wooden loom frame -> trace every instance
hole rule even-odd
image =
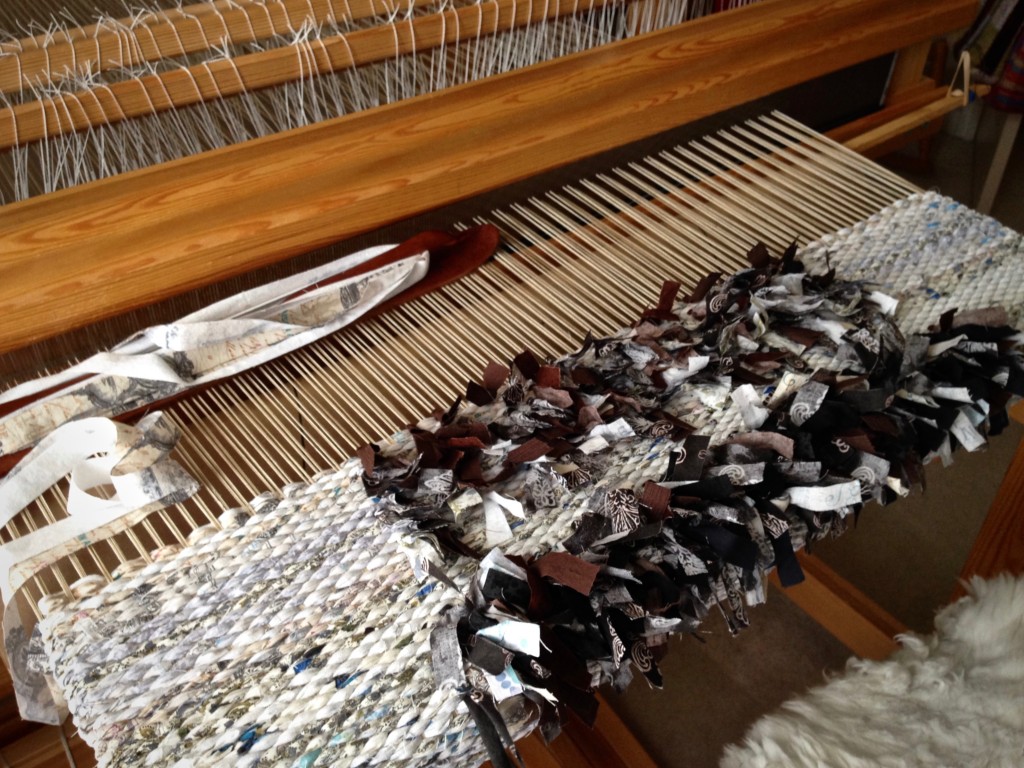
[[[910,123],[934,118],[945,91],[920,78],[930,38],[969,23],[975,9],[971,0],[910,0],[897,6],[886,0],[767,0],[763,4],[715,16],[478,83],[28,201],[0,209],[0,305],[8,309],[0,334],[1,352],[438,207],[723,110],[854,63],[901,48],[886,107],[880,113],[834,133],[839,140],[852,140],[878,128],[861,150],[881,149]],[[817,560],[804,558],[808,583],[787,593],[860,656],[886,656],[901,625]],[[572,728],[548,749],[533,739],[523,749],[531,765],[645,766],[654,764],[609,707],[602,707],[597,734]],[[1020,560],[1012,545],[993,546],[1009,523],[1021,527],[1010,519],[1024,498],[1024,448],[1020,449],[1007,482],[1012,497],[991,516],[967,567],[976,569],[985,551]],[[64,755],[59,742],[27,737],[20,752],[4,749],[8,758],[42,766]],[[64,299],[71,292],[81,299],[72,305]]]

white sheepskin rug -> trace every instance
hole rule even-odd
[[[1024,768],[1024,579],[1004,575],[989,581],[974,579],[969,586],[970,594],[937,614],[934,636],[900,636],[902,647],[883,663],[851,659],[844,675],[783,706],[781,712],[761,718],[748,732],[742,746],[728,746],[721,761],[722,768],[892,768],[929,767]]]

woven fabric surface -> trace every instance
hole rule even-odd
[[[154,564],[128,565],[114,583],[87,585],[74,603],[53,599],[40,626],[52,672],[84,736],[104,766],[299,765],[475,765],[487,756],[477,730],[456,687],[436,684],[430,635],[446,616],[459,612],[474,588],[478,565],[469,557],[444,561],[447,585],[416,570],[438,560],[430,540],[389,517],[387,505],[364,491],[364,466],[354,458],[309,484],[293,486],[254,502],[255,514],[225,512],[223,530],[199,529],[184,550],[165,550]],[[870,279],[901,300],[898,325],[905,331],[923,330],[948,308],[979,309],[1001,303],[1019,325],[1022,302],[1020,282],[1004,279],[1024,268],[1021,236],[936,194],[914,195],[856,226],[822,239],[804,250],[805,264],[821,266],[826,252],[842,279]],[[610,442],[585,469],[593,482],[565,490],[543,514],[509,515],[511,537],[502,543],[503,554],[531,559],[560,548],[598,495],[662,478],[679,444],[654,428]],[[685,384],[665,406],[717,446],[746,429],[743,408],[718,389],[688,390]],[[758,569],[739,585],[738,571],[727,569],[711,587],[714,599],[743,624],[743,601],[757,603],[762,586]],[[462,518],[463,544],[485,553],[490,535],[486,518],[478,509]],[[515,737],[538,725],[537,712],[505,701],[498,709]],[[522,498],[529,468],[489,485],[500,498]],[[403,455],[416,452],[413,436],[405,430],[381,445],[383,455]],[[486,424],[500,406],[464,406],[461,413]],[[834,355],[811,349],[804,364],[810,369],[834,366]],[[805,532],[793,525],[792,545],[799,548]],[[420,424],[427,433],[441,426],[435,419]],[[605,680],[607,669],[591,668],[595,680]]]
[[[905,198],[856,225],[826,236],[803,249],[805,263],[822,263],[826,254],[843,279],[875,282],[901,301],[896,315],[905,334],[924,331],[949,309],[968,310],[1000,305],[1008,312],[1010,324],[1019,328],[1024,310],[1024,282],[1018,278],[1024,262],[1024,244],[1020,234],[954,200],[931,191]]]

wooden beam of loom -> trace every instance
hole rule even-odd
[[[19,93],[27,86],[60,81],[70,76],[113,70],[209,50],[227,43],[238,45],[294,33],[306,25],[319,26],[327,22],[356,20],[397,12],[401,16],[416,8],[436,4],[436,0],[407,0],[397,3],[380,0],[347,0],[338,13],[333,0],[277,0],[266,4],[247,2],[221,9],[212,4],[203,4],[190,13],[154,19],[149,23],[131,23],[129,19],[121,26],[114,25],[94,27],[91,34],[68,32],[70,38],[11,52],[0,60],[0,92]]]
[[[1024,574],[1024,440],[1019,445],[960,574],[961,580],[953,591],[952,599],[957,599],[966,594],[962,582],[976,576],[988,579],[1001,573]],[[1010,410],[1010,417],[1024,425],[1024,401],[1019,401]]]
[[[969,22],[975,5],[967,0],[770,0],[737,13],[721,14],[479,82],[7,206],[0,213],[0,306],[5,307],[0,352],[20,347],[64,331],[301,253],[663,131],[869,58]]]

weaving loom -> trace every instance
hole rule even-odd
[[[524,348],[553,358],[574,349],[588,332],[609,333],[653,303],[664,278],[694,283],[707,271],[732,271],[744,267],[743,257],[756,240],[779,254],[796,237],[804,244],[857,224],[916,191],[906,184],[780,115],[487,216],[503,233],[502,251],[493,262],[471,276],[307,349],[168,408],[184,437],[175,454],[203,489],[189,501],[66,559],[31,581],[23,591],[24,609],[30,615],[46,594],[91,594],[119,565],[125,575],[154,560],[172,558],[193,533],[193,528],[229,525],[223,511],[260,508],[259,496],[337,466],[339,460],[364,443],[391,435],[397,427],[448,403],[490,360],[507,360]],[[367,168],[354,153],[344,158],[330,135],[331,155],[319,156],[315,138],[321,127],[307,128],[308,158],[324,168],[310,177],[311,166],[297,163],[302,147],[287,147],[283,154],[305,174],[298,203],[257,183],[263,195],[245,198],[255,206],[278,206],[282,222],[267,227],[238,226],[226,242],[209,241],[177,287],[239,272],[242,261],[255,266],[423,209],[393,183],[350,181],[351,188],[371,189],[341,200],[320,193],[335,169]],[[160,253],[173,272],[188,240],[205,227],[231,231],[233,215],[222,207],[195,230],[169,209],[156,216],[175,229],[146,250],[148,275],[126,300],[115,295],[119,288],[102,297],[105,308],[90,304],[68,308],[78,316],[43,317],[11,280],[12,322],[5,349],[134,303],[169,295],[179,289],[163,282]],[[74,201],[91,197],[75,190],[22,203],[0,213],[9,219],[10,264],[30,275],[21,252],[40,259],[60,241],[42,245],[34,234],[48,226],[72,231],[138,182],[109,183],[89,189],[92,200],[80,210]],[[446,173],[438,158],[424,189],[437,194],[430,206],[520,177],[565,159],[532,144],[529,152],[495,160],[486,180],[477,181],[479,158],[470,161],[475,171]],[[246,145],[223,151],[206,167],[183,160],[173,170],[154,169],[136,177],[156,193],[163,175],[175,188],[204,180],[218,188],[228,167],[245,177]],[[565,139],[573,140],[567,158],[586,154],[680,121],[652,106],[651,124],[615,131],[615,138],[577,122]],[[922,39],[963,17],[962,3],[922,10],[886,10],[877,28],[901,24]],[[806,8],[750,10],[705,22],[703,34],[738,37],[778,16],[794,23]],[[60,516],[65,501],[55,489],[6,531],[9,538]],[[352,122],[354,132],[384,130],[392,142],[390,163],[400,158],[416,165],[398,140],[404,129],[367,115]],[[474,89],[418,102],[407,113],[428,125]],[[96,239],[85,247],[98,254],[117,252],[116,240],[134,236],[133,225],[110,227],[98,222]],[[831,3],[838,30],[876,10],[870,3]],[[293,211],[320,196],[318,212],[340,205],[345,215],[301,217],[301,234],[287,220]],[[796,74],[753,86],[737,83],[723,106],[796,79]],[[807,36],[795,29],[781,72],[822,58],[820,53],[792,52],[793,41]],[[878,40],[854,53],[829,52],[833,65],[887,49]],[[685,32],[635,40],[654,51]],[[581,65],[555,61],[551,80],[562,83],[573,66]],[[572,124],[538,110],[546,131]],[[697,114],[719,100],[718,92],[701,107],[700,96],[684,99]],[[232,204],[241,220],[260,220],[260,211]],[[493,105],[494,92],[484,88],[468,100]],[[492,113],[479,128],[481,137],[503,121]],[[493,324],[493,336],[474,331],[482,314]],[[406,167],[409,179],[403,189],[421,184],[420,171]],[[646,54],[628,46],[619,46],[622,61]],[[413,145],[434,148],[433,127]],[[32,317],[31,329],[18,329],[17,317]],[[481,754],[468,738],[463,757]],[[736,21],[755,10],[763,15],[750,22]],[[908,320],[916,331],[933,319]],[[140,207],[138,228],[152,216]],[[385,176],[371,158],[369,174]]]

